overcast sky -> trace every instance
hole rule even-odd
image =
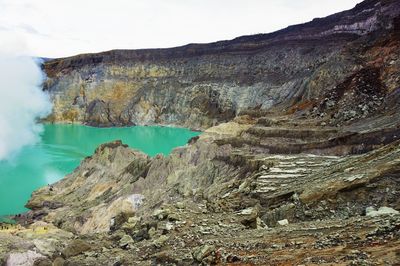
[[[189,43],[201,43],[229,39],[243,35],[272,32],[290,25],[306,22],[316,17],[322,17],[354,7],[361,0],[336,0],[332,1],[310,0],[108,0],[0,0],[0,42],[16,36],[23,40],[31,55],[47,57],[59,57],[91,52],[95,52],[120,48],[149,48],[170,47],[182,45]]]

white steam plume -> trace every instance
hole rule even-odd
[[[0,161],[8,159],[22,148],[27,145],[33,144],[39,140],[39,134],[42,128],[37,122],[37,119],[47,116],[51,110],[51,105],[48,96],[42,91],[41,86],[44,76],[40,68],[33,58],[26,55],[26,50],[23,42],[19,39],[0,35]],[[7,38],[8,42],[4,42],[5,38]]]

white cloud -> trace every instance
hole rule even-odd
[[[9,159],[23,147],[36,142],[41,128],[36,122],[37,118],[46,116],[51,111],[51,106],[48,97],[41,91],[41,83],[43,79],[43,75],[40,68],[31,57],[26,56],[27,52],[27,48],[22,39],[7,31],[0,33],[0,64],[0,160]]]
[[[118,48],[148,48],[177,46],[195,42],[208,42],[232,38],[242,35],[270,32],[294,24],[305,22],[317,17],[322,17],[343,10],[351,8],[361,0],[339,0],[331,1],[309,0],[296,1],[288,0],[116,0],[110,1],[98,0],[0,0],[0,26],[11,28],[25,36],[32,48],[33,53],[40,56],[55,57],[71,55],[86,52],[94,52]]]

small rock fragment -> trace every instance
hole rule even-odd
[[[120,239],[119,244],[119,246],[122,248],[127,249],[131,246],[129,245],[134,243],[134,242],[131,236],[127,235],[125,235]]]
[[[167,222],[165,226],[166,230],[170,231],[171,230],[175,227],[174,226],[171,222]]]
[[[153,241],[154,246],[158,248],[162,247],[167,240],[168,242],[169,237],[165,235],[161,235],[159,238]]]
[[[284,219],[277,222],[280,226],[285,226],[289,224],[289,221],[286,219]]]
[[[53,264],[51,265],[56,266],[63,266],[65,262],[65,260],[61,257],[57,257],[53,262]]]
[[[256,220],[256,228],[259,229],[264,229],[268,228],[268,227],[261,218],[257,217]]]
[[[381,207],[377,210],[376,211],[374,207],[367,207],[366,210],[366,216],[374,217],[382,215],[396,215],[400,212],[392,208],[388,207]]]
[[[199,262],[202,262],[203,259],[212,254],[215,250],[215,246],[211,245],[204,245],[200,247],[199,247],[192,252],[192,255],[195,260]]]
[[[158,209],[154,211],[153,214],[154,217],[160,220],[166,219],[168,217],[169,211],[168,209]]]
[[[73,240],[62,252],[62,255],[66,258],[76,256],[85,252],[91,249],[91,247],[89,244],[82,240],[76,239],[77,240]]]

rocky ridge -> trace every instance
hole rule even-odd
[[[347,11],[272,33],[240,37],[233,40],[206,44],[194,44],[170,49],[118,50],[95,54],[87,54],[46,61],[43,67],[48,76],[45,86],[54,104],[53,113],[47,120],[54,122],[72,122],[98,126],[148,125],[152,124],[175,125],[198,129],[203,129],[231,120],[235,117],[245,113],[262,114],[268,111],[287,112],[310,111],[316,116],[329,117],[333,113],[337,116],[328,123],[337,126],[351,120],[369,116],[391,99],[398,87],[399,59],[394,55],[399,48],[398,30],[399,26],[399,2],[392,0],[379,1],[368,0]]]

